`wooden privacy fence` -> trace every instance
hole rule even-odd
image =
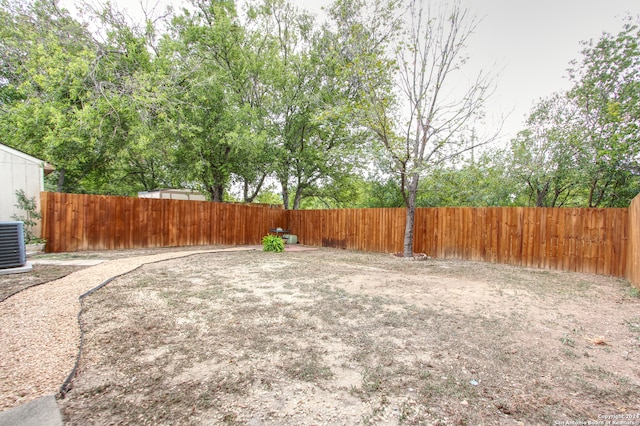
[[[47,240],[47,252],[62,252],[153,247],[223,244],[243,245],[248,244],[260,244],[261,238],[271,226],[285,226],[285,211],[279,206],[230,204],[209,202],[71,194],[43,192],[41,196],[43,219],[42,237]]]
[[[43,238],[47,238],[47,250],[52,252],[218,244],[258,244],[270,228],[279,227],[290,229],[302,244],[386,253],[402,252],[405,217],[405,208],[317,210],[301,210],[291,211],[272,206],[52,193],[42,193],[43,223]],[[416,210],[414,251],[438,258],[454,258],[629,277],[636,284],[640,279],[640,196],[626,209],[536,208],[513,207],[457,208],[420,208]]]
[[[533,208],[515,207],[497,207],[475,208],[416,208],[414,239],[414,251],[438,258],[452,258],[502,263],[522,266],[557,269],[621,276],[626,274],[628,227],[628,209]],[[361,209],[289,211],[288,226],[301,242],[311,245],[380,252],[402,252],[406,210],[400,208],[384,209]]]

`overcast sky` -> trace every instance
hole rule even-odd
[[[473,67],[492,69],[496,63],[496,69],[500,70],[497,91],[491,104],[493,111],[506,113],[513,110],[505,128],[507,135],[512,136],[522,128],[522,123],[536,101],[571,86],[566,74],[572,60],[581,58],[581,41],[596,40],[605,32],[616,34],[622,29],[623,20],[627,13],[637,17],[640,13],[640,1],[620,0],[540,0],[532,1],[476,0],[473,6],[483,20],[472,39],[470,52]]]
[[[525,118],[537,100],[570,87],[566,71],[571,60],[580,58],[581,41],[597,40],[604,31],[615,34],[621,30],[624,17],[628,14],[640,16],[640,0],[466,0],[475,14],[482,20],[470,41],[468,71],[472,76],[482,69],[498,74],[497,89],[489,103],[487,112],[489,116],[498,117],[509,114],[504,126],[502,139],[505,143],[521,129]],[[291,0],[298,6],[320,15],[321,8],[329,5],[331,0]],[[111,0],[116,4],[131,9],[141,2],[134,0]],[[181,5],[181,0],[159,0],[163,4]],[[157,0],[141,0],[143,4],[155,4]],[[70,4],[73,0],[64,0],[63,4]]]

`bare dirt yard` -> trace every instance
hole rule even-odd
[[[324,249],[276,254],[257,251],[208,253],[148,264],[117,279],[85,299],[81,321],[85,330],[84,349],[72,390],[59,403],[67,424],[293,425],[500,424],[565,424],[582,421],[626,420],[640,424],[640,298],[625,280],[600,276],[460,261],[409,261],[389,255]]]

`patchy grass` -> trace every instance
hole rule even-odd
[[[626,296],[627,285],[618,279],[553,271],[534,271],[506,266],[452,261],[407,262],[392,256],[330,250],[291,252],[275,256],[261,252],[212,253],[147,265],[116,280],[84,301],[85,348],[73,389],[61,403],[66,421],[72,424],[119,423],[134,424],[264,424],[281,425],[322,424],[552,424],[556,421],[597,420],[599,415],[640,412],[637,396],[640,388],[638,312],[640,301]],[[604,345],[593,339],[602,335]]]

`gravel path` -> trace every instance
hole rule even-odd
[[[249,250],[253,248],[241,247],[228,249],[171,252],[153,255],[113,260],[75,272],[63,278],[25,290],[11,297],[0,304],[0,322],[1,326],[0,341],[0,411],[31,401],[42,396],[56,394],[74,367],[79,348],[80,334],[78,315],[80,308],[79,297],[83,294],[112,277],[130,272],[144,264],[209,252]]]

